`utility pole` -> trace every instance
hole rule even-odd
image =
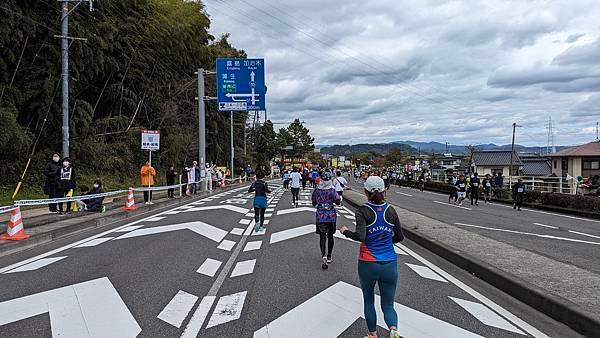
[[[511,151],[511,155],[509,171],[509,188],[512,189],[512,178],[513,170],[514,157],[514,153],[515,133],[517,124],[515,123],[513,123],[512,140]]]
[[[202,181],[200,184],[200,191],[207,191],[207,182],[206,178],[208,174],[206,168],[206,123],[205,105],[204,98],[205,94],[204,81],[204,69],[199,68],[197,72],[198,80],[198,108],[199,130],[199,164],[201,172],[201,177]],[[202,177],[202,173],[204,173],[204,177]]]
[[[596,141],[599,141],[599,122],[597,122],[596,125]]]
[[[62,153],[63,157],[69,157],[69,85],[69,40],[82,40],[87,41],[87,39],[69,37],[68,24],[69,15],[74,10],[83,2],[89,2],[90,11],[93,11],[93,0],[59,0],[62,2],[61,19],[61,36],[53,36],[61,39],[61,61],[62,97]],[[77,4],[69,11],[69,2],[76,2]]]

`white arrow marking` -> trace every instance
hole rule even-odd
[[[270,238],[270,244],[272,244],[283,241],[293,238],[305,235],[316,231],[315,225],[310,224],[312,225],[308,225],[273,233]]]
[[[0,326],[49,312],[52,333],[53,337],[136,337],[142,330],[107,277],[102,278],[47,291],[7,301],[0,303]]]
[[[147,228],[135,230],[116,238],[116,240],[136,237],[161,233],[182,230],[190,230],[200,235],[208,238],[216,242],[220,242],[227,234],[228,232],[203,222],[198,221],[196,222],[192,222],[177,224]]]
[[[9,271],[4,273],[12,273],[28,271],[36,270],[61,260],[65,258],[67,258],[67,256],[62,256],[60,257],[56,257],[40,259],[40,260],[21,266],[15,269]]]
[[[448,283],[447,282],[446,280],[437,274],[427,267],[419,265],[405,263],[405,266],[406,265],[420,276],[424,278]]]
[[[231,93],[226,94],[225,96],[229,98],[234,102],[244,102],[247,100],[244,98],[250,98],[254,104],[258,101],[257,96],[258,98],[259,94],[255,94],[254,89],[253,87],[252,92],[248,94],[238,93],[235,94]]]
[[[291,310],[255,332],[254,338],[282,337],[291,338],[299,338],[315,336],[324,337],[335,337],[339,336],[358,319],[363,317],[363,299],[362,292],[359,288],[343,282],[339,282]],[[411,337],[482,337],[478,335],[403,305],[395,302],[394,306],[399,318],[398,329],[404,336]],[[380,297],[375,295],[375,308],[377,312],[377,324],[382,327],[386,327],[380,305]]]
[[[74,247],[76,248],[91,247],[96,246],[105,242],[109,241],[114,238],[112,237],[106,237],[102,238],[97,238],[81,244]]]
[[[277,215],[281,215],[293,213],[306,211],[314,213],[316,209],[315,208],[307,207],[301,207],[297,208],[293,208],[281,210],[277,211]]]
[[[243,214],[246,214],[248,211],[248,209],[232,205],[215,205],[217,206],[212,206],[196,207],[185,210],[182,212],[194,212],[198,211],[215,210],[224,209]]]
[[[255,74],[253,70],[250,74],[251,82],[255,82]]]
[[[467,311],[484,324],[523,335],[527,335],[526,334],[511,324],[503,318],[483,305],[482,304],[458,298],[452,297],[448,297],[451,299],[464,309]]]

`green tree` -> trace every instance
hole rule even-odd
[[[302,157],[306,154],[314,151],[314,138],[310,136],[310,131],[298,120],[300,119],[295,119],[289,126],[287,129],[289,136],[285,136],[289,139],[290,144],[293,148],[293,157]]]

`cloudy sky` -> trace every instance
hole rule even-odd
[[[298,118],[304,121],[319,144],[347,144],[385,142],[404,140],[450,142],[454,144],[489,143],[510,144],[512,122],[518,123],[517,142],[526,145],[547,145],[547,118],[553,117],[556,145],[571,145],[595,140],[596,121],[600,120],[600,7],[598,0],[370,0],[204,0],[212,21],[211,34],[231,33],[232,44],[247,51],[249,57],[265,57],[268,92],[267,103],[270,119],[276,122],[286,122]]]

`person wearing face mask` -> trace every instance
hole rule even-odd
[[[76,201],[82,210],[93,212],[104,212],[107,210],[103,204],[104,197],[95,197],[97,198],[92,198],[80,201]],[[83,195],[89,195],[100,194],[104,192],[102,188],[101,180],[97,179],[93,182],[93,186],[92,190]]]
[[[62,162],[62,166],[58,172],[57,176],[59,184],[60,197],[66,197],[69,191],[76,188],[76,178],[75,171],[71,165],[69,157],[65,157]],[[72,202],[66,202],[66,213],[69,214],[71,213],[71,206]],[[63,215],[63,204],[61,201],[58,205],[59,214]]]
[[[166,180],[167,186],[171,186],[175,185],[175,180],[177,173],[174,169],[174,165],[170,165],[169,169],[166,172]],[[168,196],[168,198],[174,198],[174,188],[170,188],[167,190]]]
[[[49,196],[49,198],[55,198],[62,197],[59,190],[59,182],[58,178],[60,169],[60,156],[55,153],[52,157],[51,161],[48,162],[44,168],[43,173],[45,179],[44,190],[44,194]],[[51,213],[57,213],[58,211],[56,202],[48,204],[50,214]]]

